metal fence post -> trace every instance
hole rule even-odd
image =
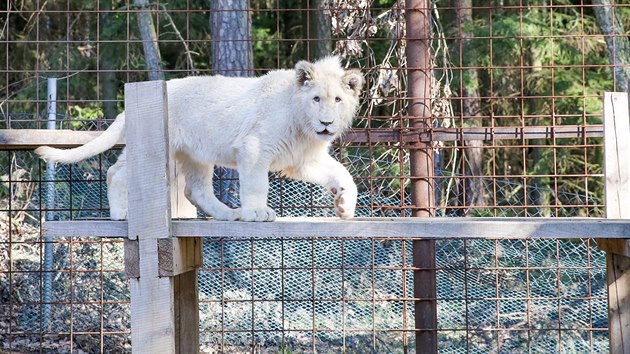
[[[410,127],[420,133],[429,130],[431,126],[431,88],[432,66],[430,41],[431,35],[430,4],[428,0],[406,0],[406,9],[405,13],[407,33],[407,45],[406,49],[407,61],[408,89],[408,114],[411,119]],[[416,353],[437,353],[437,319],[435,256],[435,240],[414,240],[413,245],[414,282],[416,345]],[[414,208],[413,217],[433,217],[435,200],[433,181],[433,150],[430,142],[419,142],[412,144],[410,153],[411,197]]]

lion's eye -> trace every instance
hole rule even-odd
[[[320,97],[318,96],[316,96],[312,99],[316,102],[320,102]]]
[[[339,97],[335,97],[335,102],[341,102],[341,98]]]

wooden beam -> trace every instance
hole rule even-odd
[[[400,238],[404,239],[423,238],[518,239],[555,238],[565,239],[578,238],[630,238],[630,220],[616,220],[601,218],[454,218],[436,217],[434,218],[357,218],[350,220],[342,220],[335,218],[278,218],[275,222],[257,223],[221,221],[200,219],[180,220],[173,220],[171,224],[173,237],[180,237],[283,238],[325,237],[351,237]],[[110,237],[126,237],[126,221],[47,221],[44,225],[44,232],[52,238],[85,236]]]
[[[456,218],[382,218],[343,220],[332,218],[311,219],[307,218],[285,218],[272,223],[251,223],[218,221],[184,220],[173,223],[173,231],[176,236],[200,236],[244,238],[255,237],[259,238],[296,237],[364,237],[387,238],[421,238],[434,239],[459,237],[464,238],[513,239],[548,238],[561,238],[600,237],[628,237],[630,233],[630,220],[612,222],[602,219],[549,218],[544,220],[519,218],[491,219]]]
[[[159,277],[158,262],[158,239],[171,237],[170,193],[169,184],[170,178],[168,164],[169,160],[167,126],[166,87],[164,81],[125,84],[126,131],[129,143],[127,147],[127,158],[134,163],[127,163],[128,191],[128,235],[131,240],[138,240],[138,250],[139,278],[130,278],[131,302],[131,340],[133,353],[175,353],[177,338],[174,308],[174,288],[173,279],[168,277]]]
[[[100,135],[102,131],[82,131],[60,130],[28,129],[2,129],[0,132],[0,149],[33,149],[45,145],[60,148],[68,148],[80,146],[92,140]],[[120,147],[126,143],[123,138],[116,146]]]
[[[624,93],[604,93],[604,118],[605,136],[604,153],[606,214],[607,218],[616,219],[630,218],[630,162],[628,158],[630,154],[630,125],[628,107],[628,95]],[[620,239],[608,240],[598,240],[599,249],[609,252],[630,257],[630,241]]]
[[[46,221],[42,223],[42,236],[47,235],[53,238],[74,237],[91,237],[114,238],[126,238],[128,234],[128,230],[127,221],[101,220],[70,220],[66,221]]]
[[[176,353],[180,354],[199,353],[199,306],[197,269],[192,270],[172,277],[174,284],[174,308],[176,332]]]
[[[125,237],[124,244],[124,261],[125,273],[128,278],[140,278],[140,266],[139,262],[140,258],[139,248],[139,244],[138,240],[131,240]],[[125,231],[126,229],[126,222],[125,224]]]
[[[166,85],[163,80],[125,85],[126,129],[128,139],[127,158],[134,163],[127,163],[128,193],[128,239],[138,241],[139,277],[130,279],[131,293],[132,351],[140,353],[197,353],[199,349],[199,329],[197,275],[196,269],[201,263],[201,239],[177,239],[172,236],[171,216],[196,217],[196,209],[183,196],[183,179],[177,172],[177,168],[169,149]]]
[[[178,238],[172,237],[170,238],[158,239],[158,248],[159,276],[173,276],[188,272],[193,271],[202,266],[202,250],[201,239],[197,237],[183,238]]]
[[[604,93],[604,123],[605,135],[604,150],[606,216],[610,219],[630,219],[630,114],[628,106],[628,93]],[[621,239],[609,240],[603,239],[598,242],[600,248],[606,251],[608,290],[609,320],[609,349],[611,353],[630,353],[630,244],[628,240]]]
[[[175,325],[176,331],[176,353],[197,353],[199,349],[199,308],[198,285],[198,268],[202,266],[203,262],[202,246],[203,240],[197,237],[177,238],[171,237],[158,240],[158,270],[160,276],[172,277],[173,281]],[[176,218],[197,218],[197,209],[185,196],[185,177],[181,172],[180,165],[175,160],[172,150],[169,155],[171,210],[171,217]]]

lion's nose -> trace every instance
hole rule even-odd
[[[328,126],[332,124],[334,122],[332,121],[320,121],[321,124],[325,126]]]

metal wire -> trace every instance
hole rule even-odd
[[[357,216],[412,216],[418,209],[409,186],[419,178],[410,171],[410,156],[420,143],[432,145],[435,205],[428,210],[432,215],[453,217],[496,216],[604,216],[600,99],[602,91],[614,91],[624,81],[618,69],[630,70],[623,58],[608,54],[629,38],[616,32],[602,34],[594,12],[603,7],[582,1],[493,1],[478,6],[431,3],[432,41],[431,126],[425,130],[415,129],[407,104],[417,98],[409,96],[403,1],[308,1],[305,9],[286,1],[250,1],[253,32],[255,75],[292,66],[300,59],[316,59],[320,43],[329,41],[349,67],[361,67],[368,81],[354,129],[336,143],[333,155],[347,166],[360,189]],[[591,240],[468,240],[455,238],[436,241],[434,272],[437,292],[433,299],[414,296],[413,241],[398,239],[351,238],[340,235],[334,238],[276,239],[206,239],[204,246],[204,267],[199,271],[201,352],[416,352],[415,303],[420,300],[436,302],[438,350],[445,353],[528,352],[608,352],[607,296],[604,255]],[[115,150],[72,166],[59,166],[52,178],[32,151],[2,149],[0,161],[0,351],[47,352],[130,352],[129,290],[124,277],[123,243],[119,240],[76,239],[50,242],[41,236],[41,220],[52,211],[58,219],[108,218],[105,173],[119,153]],[[0,129],[30,129],[46,127],[45,79],[58,78],[58,129],[104,130],[113,118],[105,106],[121,111],[121,83],[146,80],[149,69],[145,65],[135,17],[142,10],[129,1],[30,1],[0,3]],[[150,4],[166,78],[213,73],[208,4],[185,0]],[[330,195],[320,187],[272,176],[269,204],[282,216],[335,216]],[[315,24],[321,15],[331,16],[330,35],[318,37]],[[218,177],[216,189],[222,197],[235,197],[230,184]],[[629,14],[630,4],[615,3],[610,13]],[[55,205],[46,206],[47,186],[55,186]],[[116,82],[113,97],[102,90],[112,78]],[[45,249],[53,251],[52,270],[47,271]],[[113,64],[106,60],[113,53],[122,59]],[[52,279],[50,292],[44,288],[48,277]]]

